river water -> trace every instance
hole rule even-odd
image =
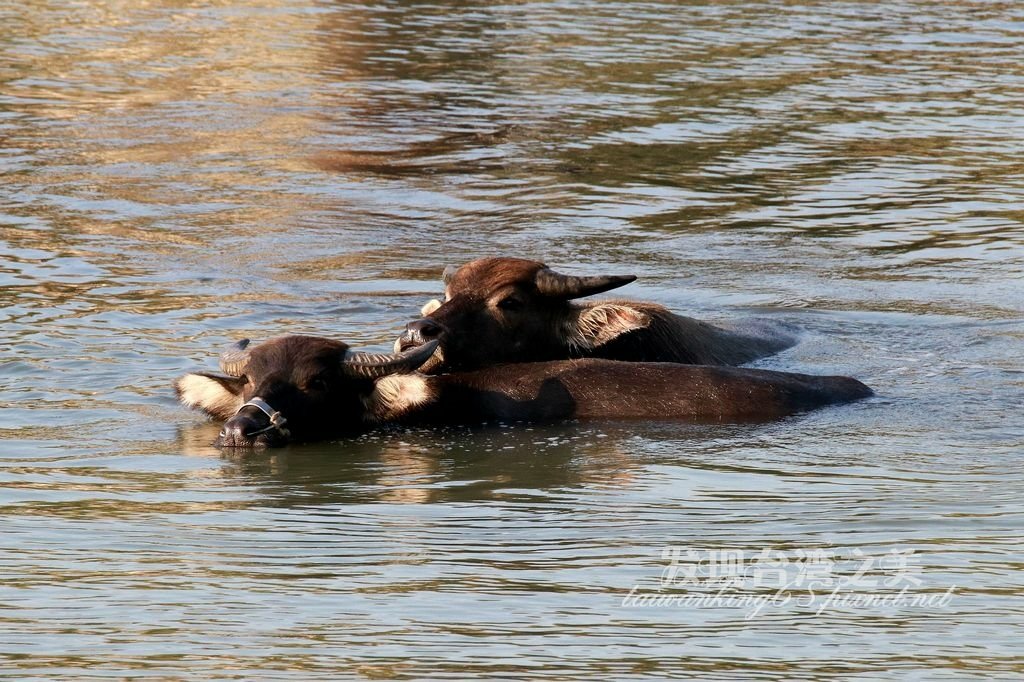
[[[0,1],[0,671],[9,678],[494,678],[947,678],[1024,676],[1024,362],[1024,7],[1004,2],[376,2]],[[533,256],[572,274],[636,273],[641,280],[620,292],[711,321],[758,315],[801,326],[802,343],[759,366],[857,376],[879,392],[872,400],[764,425],[597,424],[377,433],[349,441],[226,455],[209,446],[219,428],[176,404],[169,384],[181,372],[208,367],[229,340],[296,332],[331,335],[363,348],[384,349],[425,300],[439,293],[441,268],[483,255]],[[785,597],[765,574],[727,583],[729,565],[767,569],[772,556],[785,573]],[[802,580],[814,569],[834,581],[836,598]],[[740,592],[767,598],[760,607],[737,600]]]

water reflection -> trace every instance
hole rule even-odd
[[[358,503],[376,500],[386,503],[421,504],[499,500],[531,500],[539,490],[568,490],[598,486],[628,486],[634,482],[634,470],[640,465],[628,444],[633,432],[615,426],[594,432],[575,425],[526,426],[522,427],[487,427],[478,429],[412,430],[384,430],[336,443],[295,445],[278,450],[252,450],[224,451],[220,475],[229,480],[243,480],[266,497],[268,505],[311,507]],[[212,425],[205,424],[179,432],[181,452],[195,456],[207,456],[219,452],[209,446],[216,431]],[[532,466],[542,460],[542,467]]]
[[[0,1],[0,321],[0,514],[3,518],[0,657],[21,677],[222,675],[336,678],[339,670],[376,677],[652,677],[1019,676],[1020,523],[1024,225],[1021,8],[1005,3],[928,2],[751,4],[633,3],[381,3],[280,0],[259,3]],[[874,401],[756,427],[690,428],[659,424],[374,433],[362,438],[238,456],[210,448],[218,428],[177,407],[168,385],[175,375],[211,364],[226,340],[289,332],[329,334],[357,346],[383,348],[439,287],[442,266],[489,254],[524,255],[570,270],[633,271],[642,279],[624,292],[711,320],[770,315],[808,330],[803,342],[763,366],[858,375],[880,392]],[[657,582],[664,546],[734,548],[916,549],[929,591],[958,585],[959,595],[943,612],[778,609],[750,621],[731,609],[623,609],[619,600],[634,584]]]

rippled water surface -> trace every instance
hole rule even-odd
[[[0,671],[13,678],[161,677],[334,679],[340,677],[773,678],[1024,677],[1024,368],[1024,7],[1002,2],[510,2],[0,2]],[[757,314],[806,329],[801,344],[760,366],[857,376],[878,390],[874,400],[759,426],[688,427],[670,424],[595,424],[376,434],[341,442],[232,456],[209,447],[218,427],[176,405],[169,383],[181,372],[207,366],[228,340],[294,331],[332,335],[364,348],[384,348],[439,285],[442,266],[490,254],[529,255],[573,273],[636,273],[642,279],[621,292],[712,321]],[[913,551],[917,594],[955,593],[934,607],[771,604],[756,614],[730,604],[647,606],[622,601],[636,585],[650,593],[710,589],[663,584],[673,551],[822,551],[845,557]]]

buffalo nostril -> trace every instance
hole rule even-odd
[[[226,421],[219,435],[222,445],[245,445],[250,443],[253,436],[263,428],[257,421],[247,416],[241,415],[237,415]]]
[[[426,342],[437,338],[443,333],[443,327],[429,318],[423,318],[406,324],[406,332],[408,337],[421,342]]]

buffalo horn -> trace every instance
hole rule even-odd
[[[437,339],[400,353],[379,354],[360,352],[348,353],[342,363],[342,369],[348,375],[359,378],[374,379],[394,374],[412,372],[423,364],[432,356],[438,345]]]
[[[448,284],[452,278],[459,268],[453,265],[449,265],[444,268],[442,275],[442,279],[445,284]]]
[[[226,374],[233,377],[238,377],[243,376],[247,364],[249,360],[250,351],[246,350],[250,342],[250,339],[241,339],[232,345],[222,353],[219,359],[219,364],[222,371]]]
[[[623,286],[636,280],[636,275],[612,276],[597,276],[585,277],[565,275],[551,270],[545,267],[535,274],[535,284],[539,293],[544,296],[563,299],[572,299],[584,297],[600,293]]]

